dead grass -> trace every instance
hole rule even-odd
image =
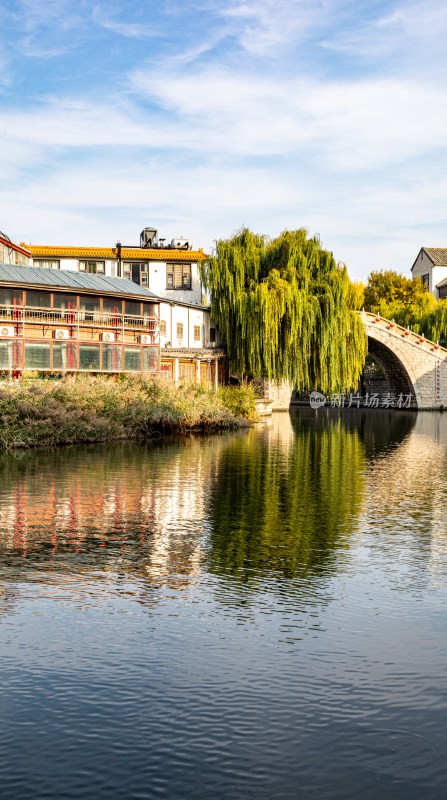
[[[211,431],[241,427],[255,418],[254,407],[246,387],[225,387],[216,395],[207,386],[183,385],[177,386],[163,378],[146,378],[139,376],[120,376],[118,380],[105,376],[79,376],[62,380],[37,380],[0,384],[0,451],[21,447],[31,447],[149,437],[159,432]]]

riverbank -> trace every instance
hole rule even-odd
[[[5,383],[0,386],[0,450],[41,446],[62,445],[86,442],[100,442],[124,439],[144,439],[160,433],[182,433],[190,431],[213,431],[221,429],[234,429],[248,425],[256,420],[255,394],[250,387],[223,386],[215,393],[205,385],[177,385],[165,379],[145,378],[138,376],[121,376],[117,381],[111,377],[90,375],[58,380],[35,380],[19,383]]]

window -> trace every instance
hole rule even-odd
[[[25,369],[43,370],[50,369],[51,363],[51,343],[25,342]]]
[[[75,342],[53,342],[53,370],[77,370],[77,346]]]
[[[213,344],[216,340],[216,329],[212,327],[210,327],[210,331],[209,336],[210,342],[213,342]]]
[[[63,294],[53,293],[53,308],[63,310],[77,310],[77,296],[70,294]]]
[[[38,260],[34,259],[33,262],[34,266],[37,267],[47,268],[54,269],[60,269],[60,260]]]
[[[447,286],[446,286],[439,288],[439,299],[443,299],[447,298]]]
[[[100,345],[93,344],[91,345],[79,345],[79,368],[83,370],[100,371]]]
[[[191,290],[191,264],[167,264],[167,289],[182,289]]]
[[[150,347],[143,347],[143,372],[157,372],[159,367],[159,355],[158,348]]]
[[[167,334],[167,328],[166,321],[162,320],[160,320],[159,328],[161,336],[166,336]]]
[[[23,304],[23,294],[22,290],[10,289],[0,289],[0,305],[3,306],[21,307]]]
[[[124,346],[125,367],[125,371],[141,371],[141,354],[140,347],[130,346]]]
[[[177,338],[179,339],[183,339],[183,324],[179,323],[178,322],[176,327],[177,333]]]
[[[132,316],[141,316],[141,303],[137,301],[133,301],[125,300],[125,314]]]
[[[100,312],[100,298],[98,297],[87,296],[81,295],[80,298],[80,310],[90,312]]]
[[[127,261],[123,263],[123,275],[125,279],[131,280],[138,285],[148,288],[149,283],[148,278],[148,266],[147,262],[141,262],[133,261],[131,262]]]
[[[115,372],[122,371],[123,361],[123,350],[121,345],[105,344],[102,345],[103,361],[103,370]]]
[[[103,312],[111,315],[118,314],[122,315],[123,311],[123,300],[119,299],[107,297],[103,297]]]
[[[429,288],[429,274],[426,274],[421,277],[421,278],[423,285],[426,285],[428,290]]]
[[[105,261],[79,261],[79,270],[85,272],[92,274],[105,274]]]
[[[201,337],[201,330],[200,325],[195,325],[194,328],[194,341],[200,341]]]
[[[146,320],[147,319],[153,318],[157,316],[156,309],[156,307],[154,303],[143,303],[143,316]]]
[[[25,300],[26,306],[33,308],[42,308],[51,309],[51,294],[48,292],[42,292],[26,290],[26,295]]]
[[[0,340],[0,370],[8,370],[13,368],[13,341],[9,340]]]

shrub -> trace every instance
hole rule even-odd
[[[29,381],[25,380],[21,383],[5,383],[0,389],[0,449],[111,440],[152,436],[155,432],[183,432],[193,430],[205,431],[236,428],[256,418],[253,390],[248,387],[225,387],[216,395],[210,388],[186,384],[178,386],[164,378],[136,376],[121,376],[119,381],[110,376],[79,375],[72,379]]]

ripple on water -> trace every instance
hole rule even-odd
[[[318,796],[322,800],[440,798],[446,780],[446,618],[447,514],[446,463],[447,423],[441,415],[432,434],[434,416],[309,414],[304,411],[295,416],[279,415],[265,427],[222,436],[16,454],[0,459],[0,753],[0,794],[9,800],[77,798],[270,799]]]

